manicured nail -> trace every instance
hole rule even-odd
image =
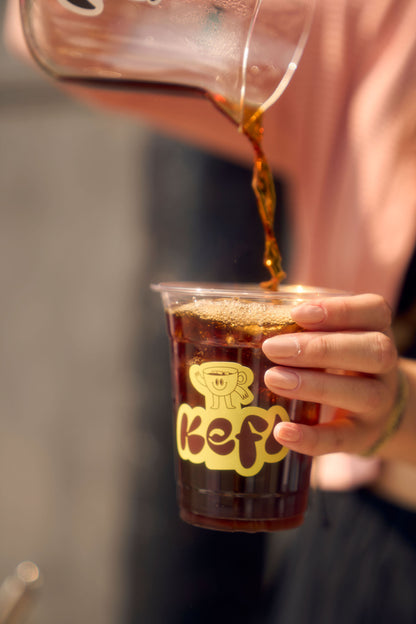
[[[281,370],[271,369],[266,372],[265,377],[265,381],[268,386],[272,391],[276,390],[283,389],[293,390],[297,388],[299,384],[299,378],[297,374],[289,371]]]
[[[327,312],[325,308],[320,305],[308,304],[300,304],[291,310],[291,314],[295,321],[301,323],[319,323],[324,321],[327,317]]]
[[[280,423],[275,427],[274,432],[274,436],[278,441],[291,442],[299,442],[301,437],[301,433],[297,425],[292,423],[288,423]]]
[[[301,351],[301,347],[298,339],[292,335],[280,335],[267,339],[263,344],[263,350],[266,356],[272,359],[279,357],[291,357],[300,355]]]

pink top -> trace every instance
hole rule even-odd
[[[292,205],[295,246],[289,281],[325,286],[356,292],[376,292],[382,294],[393,306],[400,291],[401,281],[416,239],[416,3],[412,0],[318,0],[316,13],[309,40],[295,76],[281,99],[266,116],[266,131],[276,123],[287,130],[283,141],[293,144],[289,154],[289,162],[275,163],[288,167],[294,184]]]
[[[281,99],[265,117],[266,137],[269,130],[282,147],[279,157],[279,145],[274,145],[276,167],[285,169],[293,183],[291,208],[293,217],[294,244],[289,281],[359,292],[378,292],[394,306],[400,293],[401,283],[416,241],[416,2],[412,0],[318,0],[316,13],[309,40],[295,76]],[[315,470],[317,484],[328,489],[350,488],[373,480],[378,471],[378,461],[358,458],[342,454],[335,454],[317,459]]]

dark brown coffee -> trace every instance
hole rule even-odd
[[[264,374],[271,362],[262,354],[261,345],[268,336],[299,331],[298,327],[292,320],[287,306],[229,298],[219,299],[201,299],[169,308],[167,312],[172,351],[175,435],[177,450],[177,483],[181,518],[195,525],[229,531],[271,531],[298,526],[302,521],[307,504],[311,463],[311,458],[289,451],[276,442],[272,434],[275,424],[284,419],[313,425],[318,422],[319,408],[316,404],[289,400],[271,393],[264,384]]]

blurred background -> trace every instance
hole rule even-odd
[[[0,581],[10,574],[22,559],[32,559],[39,565],[45,580],[41,596],[29,621],[34,623],[115,622],[123,599],[122,552],[130,476],[138,460],[137,431],[132,422],[140,384],[132,366],[139,340],[138,284],[141,262],[146,246],[140,221],[146,185],[142,184],[140,163],[148,135],[140,125],[99,114],[71,101],[34,71],[8,55],[2,45],[0,52],[0,437]],[[5,3],[0,4],[1,26]]]

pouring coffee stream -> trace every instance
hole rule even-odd
[[[276,237],[275,230],[276,197],[275,186],[271,169],[262,147],[262,140],[264,132],[263,117],[263,112],[276,101],[288,83],[297,65],[296,53],[288,66],[278,86],[270,97],[261,103],[258,107],[250,106],[246,103],[248,74],[247,73],[250,48],[256,22],[263,0],[256,0],[249,28],[245,45],[241,70],[241,93],[239,110],[240,120],[239,127],[252,144],[254,151],[252,186],[256,199],[258,212],[262,223],[264,234],[264,249],[263,264],[270,274],[270,280],[261,283],[261,287],[272,290],[277,290],[281,281],[287,276],[282,267],[282,258]],[[297,53],[301,54],[305,43],[301,42]],[[226,111],[228,107],[223,107]]]
[[[258,210],[263,226],[265,241],[263,264],[268,270],[270,274],[270,281],[260,283],[262,287],[273,290],[277,290],[281,281],[287,276],[282,268],[282,259],[274,229],[274,222],[276,207],[276,194],[272,172],[261,145],[261,140],[263,132],[262,117],[260,116],[243,129],[253,145],[255,154],[253,169],[253,173],[252,186],[256,197]]]
[[[264,132],[263,115],[260,109],[256,111],[248,109],[248,120],[242,123],[240,127],[251,143],[254,151],[254,157],[252,181],[252,186],[256,199],[258,212],[262,223],[264,234],[264,247],[263,264],[270,274],[270,280],[261,283],[261,287],[271,290],[277,290],[281,282],[286,276],[282,266],[282,258],[276,237],[275,230],[276,195],[273,175],[262,146],[262,141]],[[213,102],[235,122],[235,118],[226,103],[221,102],[214,98]]]
[[[256,22],[264,0],[256,0],[250,25],[247,34],[241,70],[241,94],[239,106],[239,128],[247,136],[253,147],[254,151],[252,186],[256,199],[258,212],[262,223],[264,234],[264,247],[263,264],[270,274],[270,280],[261,283],[262,288],[272,290],[278,290],[280,283],[287,276],[282,267],[282,258],[275,232],[276,194],[272,171],[263,149],[262,142],[264,132],[263,113],[276,102],[290,81],[302,54],[309,32],[314,0],[304,6],[305,11],[303,28],[299,29],[300,35],[291,60],[287,65],[275,89],[256,106],[250,105],[248,98],[249,90],[249,80],[248,67],[250,50]],[[229,106],[224,106],[224,101],[220,107],[233,119],[233,113]]]

